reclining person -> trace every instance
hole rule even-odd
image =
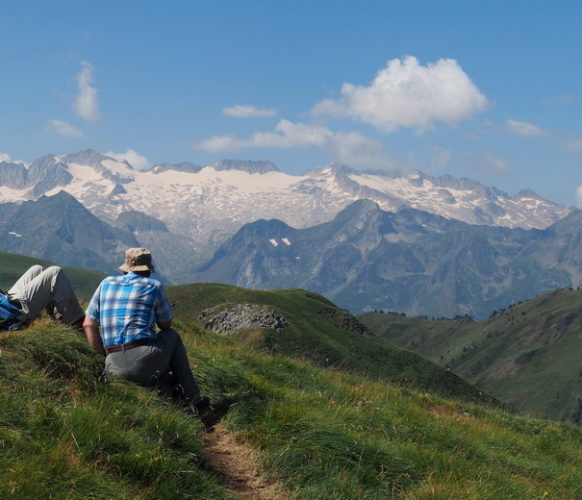
[[[39,265],[34,265],[27,270],[8,291],[0,297],[0,306],[4,312],[3,317],[6,321],[6,329],[17,329],[39,316],[43,310],[47,310],[52,317],[61,321],[66,324],[80,327],[84,317],[83,311],[79,304],[70,282],[63,269],[58,266],[51,266],[45,269]]]
[[[95,292],[87,309],[83,326],[87,339],[96,351],[106,356],[105,369],[107,374],[119,376],[146,387],[157,387],[160,393],[172,397],[200,417],[207,426],[210,416],[210,404],[208,398],[201,397],[199,388],[191,372],[186,352],[179,334],[171,328],[171,307],[162,284],[149,276],[154,270],[150,251],[144,248],[131,248],[126,251],[125,263],[119,268],[125,275],[105,277]],[[156,324],[161,330],[156,334]]]

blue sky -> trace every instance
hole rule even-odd
[[[202,1],[190,0],[97,2],[0,0],[0,159],[29,162],[47,153],[72,153],[85,148],[126,156],[137,166],[188,161],[205,165],[226,158],[269,160],[288,173],[300,173],[336,160],[358,168],[419,169],[428,174],[470,177],[512,193],[528,187],[551,200],[568,205],[582,205],[582,151],[581,2],[493,1],[316,1],[288,0]]]

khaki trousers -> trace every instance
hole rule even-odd
[[[9,296],[20,301],[22,305],[22,319],[31,320],[39,316],[44,309],[49,308],[51,313],[66,324],[70,324],[82,318],[84,313],[79,304],[71,284],[63,270],[58,266],[52,266],[45,269],[39,265],[34,265],[25,272],[8,292]]]

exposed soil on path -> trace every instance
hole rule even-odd
[[[206,454],[210,466],[222,479],[232,494],[243,499],[256,500],[284,500],[290,497],[280,483],[265,478],[261,473],[261,467],[256,451],[248,445],[240,442],[221,425],[216,425],[213,432],[205,434]]]

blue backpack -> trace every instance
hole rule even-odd
[[[13,305],[8,298],[6,294],[0,291],[0,330],[9,330],[18,329],[19,322],[18,318],[22,312],[22,311]]]

